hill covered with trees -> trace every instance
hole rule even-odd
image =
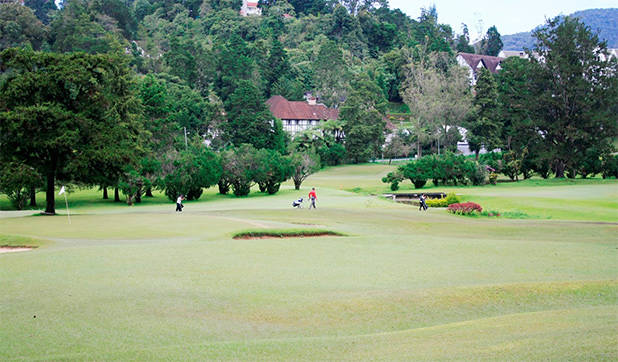
[[[618,8],[612,8],[608,9],[592,9],[575,12],[569,16],[578,18],[585,24],[590,27],[594,31],[598,31],[600,38],[606,40],[609,48],[618,48]],[[505,50],[516,50],[531,49],[534,44],[534,38],[531,31],[502,36],[503,45]]]
[[[616,64],[598,59],[599,40],[576,18],[553,19],[536,33],[538,51],[548,63],[524,60],[503,62],[501,74],[478,74],[476,89],[472,89],[469,70],[458,65],[456,52],[473,52],[465,25],[459,35],[448,25],[440,24],[435,7],[423,9],[418,20],[388,6],[388,0],[261,0],[259,16],[241,16],[242,0],[67,0],[59,10],[48,0],[0,4],[0,188],[21,206],[38,189],[47,190],[47,212],[53,215],[55,182],[101,187],[105,196],[108,187],[126,195],[128,203],[138,202],[157,188],[173,200],[180,194],[196,200],[206,187],[218,186],[220,192],[244,197],[255,183],[262,192],[275,193],[282,182],[292,177],[299,182],[318,166],[365,162],[377,157],[442,154],[456,151],[464,127],[473,150],[500,148],[506,152],[498,156],[509,176],[555,173],[558,177],[604,173],[611,176],[617,159],[608,157],[615,149],[607,142],[616,136]],[[280,95],[291,101],[302,101],[309,92],[340,115],[291,137],[265,103],[272,95]],[[503,47],[497,27],[491,27],[477,51],[494,56]],[[387,122],[388,102],[412,110],[399,115],[400,129]],[[565,88],[553,88],[550,79],[571,79]],[[476,164],[474,180],[485,181],[484,167]],[[551,96],[565,93],[564,104]]]

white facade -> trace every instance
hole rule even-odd
[[[284,130],[293,136],[299,133],[315,126],[319,125],[320,120],[282,120],[282,125]]]
[[[243,3],[241,8],[240,13],[243,16],[261,16],[262,12],[262,11],[258,6],[258,2],[256,1],[251,1],[243,0]]]

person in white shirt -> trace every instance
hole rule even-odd
[[[182,210],[184,206],[182,205],[182,201],[186,199],[185,198],[184,195],[181,194],[177,199],[176,212],[182,212]]]

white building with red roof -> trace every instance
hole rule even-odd
[[[242,6],[240,11],[240,15],[243,16],[261,16],[262,12],[262,10],[258,7],[258,3],[257,1],[253,1],[243,0]]]
[[[290,101],[279,95],[271,97],[266,103],[272,114],[277,118],[282,120],[283,129],[292,135],[318,125],[324,121],[337,119],[339,114],[339,109],[329,108],[322,104],[317,104],[314,98],[309,97],[307,102],[301,101]]]

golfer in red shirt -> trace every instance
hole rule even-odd
[[[311,188],[313,189],[309,192],[308,196],[310,200],[310,204],[309,209],[311,209],[311,207],[316,208],[315,202],[317,198],[316,191],[315,193],[315,188]]]

